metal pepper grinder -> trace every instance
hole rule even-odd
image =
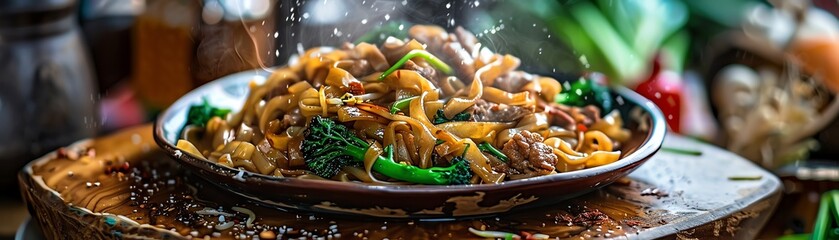
[[[64,146],[82,138],[92,136],[96,131],[96,123],[95,102],[98,98],[93,74],[88,53],[83,43],[76,16],[77,0],[0,0],[0,186],[7,191],[0,191],[0,196],[16,196],[16,173],[29,161],[59,147]]]

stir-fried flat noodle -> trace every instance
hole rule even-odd
[[[622,128],[621,116],[615,111],[602,116],[597,106],[576,107],[561,105],[553,101],[563,87],[554,79],[515,71],[521,62],[514,56],[493,53],[479,44],[469,32],[459,29],[453,34],[435,26],[413,26],[409,32],[412,40],[406,41],[390,38],[381,46],[364,43],[356,45],[346,44],[339,49],[313,48],[301,54],[297,61],[275,71],[263,85],[250,84],[250,94],[240,111],[225,118],[213,117],[204,127],[188,126],[177,146],[207,160],[231,167],[274,176],[327,179],[316,175],[307,166],[307,160],[303,151],[307,129],[315,116],[329,118],[346,127],[368,145],[359,163],[339,167],[330,179],[340,181],[356,181],[374,184],[407,184],[375,170],[381,159],[391,153],[394,162],[420,169],[453,165],[453,159],[459,157],[467,160],[472,183],[497,183],[507,180],[571,171],[608,164],[619,159],[621,142],[627,140],[629,132]],[[407,54],[415,54],[402,64],[396,64]],[[426,51],[440,59],[420,57]]]

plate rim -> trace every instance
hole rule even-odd
[[[175,109],[181,109],[188,108],[193,98],[202,97],[202,93],[218,85],[231,84],[238,82],[246,83],[255,77],[264,77],[270,73],[260,69],[253,69],[224,76],[220,78],[209,82],[185,94],[160,113],[153,125],[153,137],[158,146],[165,150],[169,156],[175,159],[182,164],[201,163],[214,170],[218,174],[222,174],[219,170],[225,171],[224,175],[229,175],[241,173],[244,180],[268,181],[283,185],[293,185],[309,183],[318,183],[318,188],[339,190],[343,192],[372,192],[394,194],[420,194],[459,193],[483,191],[498,191],[532,185],[590,177],[609,173],[635,164],[639,165],[652,156],[661,148],[666,132],[666,127],[661,110],[651,101],[625,87],[610,88],[611,91],[641,108],[650,116],[650,128],[645,139],[635,151],[612,163],[601,166],[579,170],[536,177],[502,182],[498,184],[437,185],[406,185],[384,186],[347,182],[292,178],[281,178],[229,167],[208,161],[199,159],[186,152],[176,153],[179,149],[165,138],[164,122],[176,113]],[[608,184],[599,184],[603,186]]]

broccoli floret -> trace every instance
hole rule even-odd
[[[451,165],[443,169],[450,169],[447,174],[450,184],[466,184],[470,183],[470,181],[473,175],[468,162],[463,156],[458,156],[451,159]]]
[[[562,104],[581,107],[592,104],[601,108],[601,113],[605,114],[611,111],[613,103],[611,95],[607,86],[602,85],[598,83],[593,79],[585,79],[583,78],[570,85],[570,88],[563,88],[562,92],[556,95],[555,102]]]
[[[194,125],[200,127],[204,127],[209,120],[214,117],[219,117],[223,118],[232,111],[229,109],[224,109],[215,107],[209,104],[208,100],[204,97],[202,105],[194,105],[189,108],[187,117],[187,121],[186,125]]]
[[[186,128],[191,125],[202,128],[206,126],[207,122],[214,117],[224,118],[232,111],[229,109],[218,108],[209,104],[208,100],[204,97],[202,104],[198,105],[194,105],[189,108],[187,114],[187,120],[186,122],[179,132],[177,136],[183,136],[183,133]]]
[[[471,114],[467,112],[463,112],[456,114],[450,119],[446,118],[444,114],[443,109],[438,109],[432,121],[433,124],[440,124],[453,121],[467,121],[471,118]]]
[[[319,176],[327,178],[333,177],[342,167],[350,164],[363,162],[365,154],[370,144],[356,136],[345,127],[331,119],[315,116],[312,120],[309,127],[306,131],[302,147],[302,152],[309,169]],[[425,169],[399,163],[394,160],[392,146],[386,146],[383,150],[383,154],[379,156],[373,166],[373,170],[391,178],[414,183],[423,184],[448,185],[469,183],[472,175],[468,162],[462,157],[453,158],[449,167],[433,167]]]

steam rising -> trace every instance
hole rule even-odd
[[[567,47],[560,46],[557,39],[551,39],[551,31],[540,21],[520,9],[510,9],[510,5],[494,2],[470,0],[464,1],[442,0],[422,1],[396,0],[370,0],[350,1],[328,0],[298,1],[240,0],[238,4],[227,3],[240,9],[254,6],[266,1],[271,5],[268,20],[276,20],[275,28],[266,35],[254,35],[252,31],[246,31],[251,35],[255,49],[262,49],[255,38],[266,37],[275,42],[274,49],[256,54],[262,58],[273,58],[278,65],[285,64],[289,58],[298,53],[298,48],[307,48],[319,46],[332,46],[339,47],[346,42],[355,42],[367,34],[378,33],[363,40],[382,41],[390,35],[406,36],[411,24],[435,24],[451,30],[458,26],[462,26],[474,32],[485,47],[494,51],[503,52],[520,56],[523,62],[523,71],[554,72],[558,69],[575,72],[580,66],[578,59]],[[238,13],[244,27],[248,27],[244,20],[260,13]],[[264,71],[272,71],[264,66]]]

